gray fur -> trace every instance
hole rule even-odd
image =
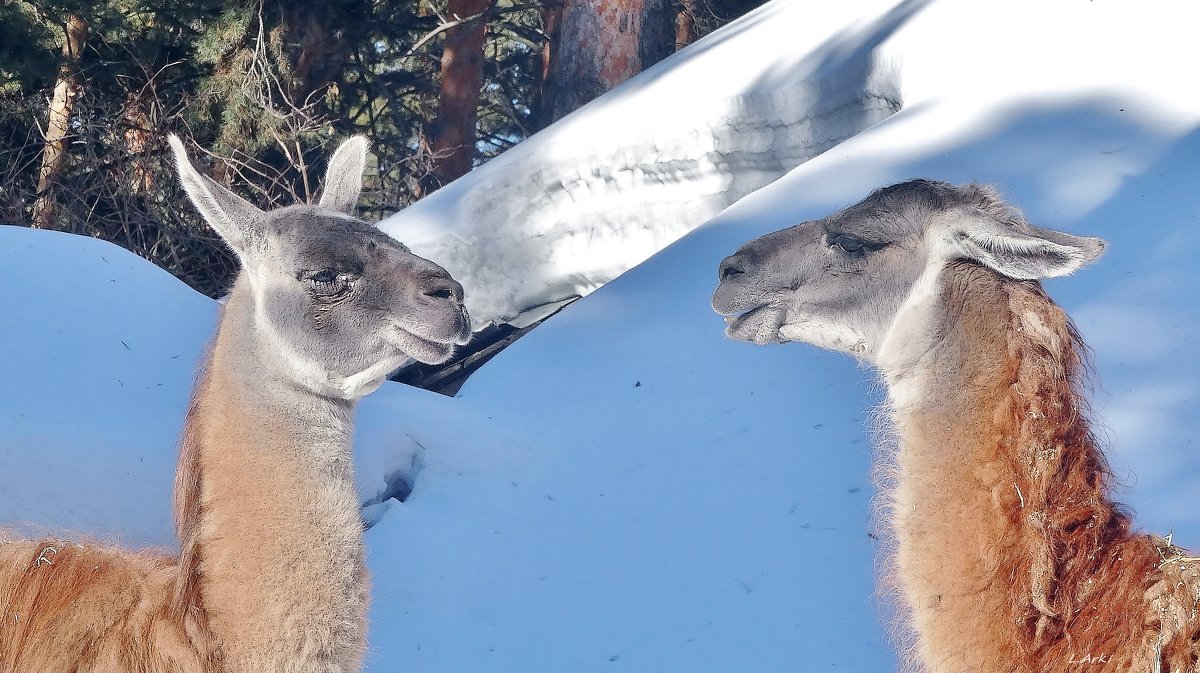
[[[182,142],[175,134],[169,134],[168,141],[174,155],[181,183],[193,204],[209,224],[235,252],[245,266],[248,261],[247,256],[253,254],[261,245],[258,235],[259,224],[265,213],[207,176],[196,170],[189,160]]]
[[[874,360],[897,321],[903,306],[914,294],[931,288],[941,267],[956,259],[969,259],[1016,279],[1031,279],[1064,275],[1097,258],[1105,247],[1101,239],[1080,237],[1030,226],[1017,211],[1005,205],[992,188],[978,185],[957,186],[929,180],[915,180],[879,189],[859,203],[823,219],[807,222],[754,239],[720,264],[720,282],[713,296],[713,308],[729,322],[726,332],[732,338],[760,343],[800,341]],[[860,252],[849,252],[838,247],[839,240],[852,247],[865,243]]]
[[[962,254],[1012,278],[1029,280],[1067,275],[1096,258],[1103,252],[1105,245],[1100,239],[1080,237],[1028,225],[1020,226],[985,217],[967,219],[955,233],[955,240]]]
[[[367,141],[359,136],[343,143],[330,162],[329,181],[321,206],[299,205],[263,212],[200,173],[191,165],[178,138],[170,138],[185,189],[205,219],[235,251],[244,264],[234,294],[243,286],[252,299],[255,325],[256,356],[270,360],[253,363],[258,370],[275,370],[323,396],[352,400],[371,391],[392,371],[411,359],[436,364],[449,358],[456,344],[464,344],[470,335],[470,323],[463,302],[463,288],[440,266],[411,253],[407,248],[373,226],[325,205],[349,211],[358,200]]]
[[[347,214],[351,214],[358,201],[362,187],[362,178],[365,165],[368,142],[364,136],[354,136],[343,143],[331,158],[327,170],[322,194],[319,204],[324,209]]]

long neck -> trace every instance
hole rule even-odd
[[[894,421],[899,440],[891,515],[897,544],[894,570],[918,638],[918,647],[928,670],[1034,670],[1040,649],[1060,636],[1063,628],[1095,589],[1088,580],[1113,559],[1106,551],[1128,535],[1129,521],[1106,497],[1107,466],[1090,433],[1077,386],[1082,375],[1081,346],[1066,315],[1046,297],[1038,283],[1011,281],[973,264],[961,263],[946,267],[919,314],[925,318],[924,332],[911,341],[921,347],[884,372],[895,404]]]
[[[176,480],[175,512],[181,547],[181,575],[175,602],[176,610],[197,615],[193,636],[204,639],[231,670],[292,660],[307,646],[287,640],[328,639],[361,649],[361,625],[366,596],[361,525],[354,487],[350,453],[352,404],[322,397],[292,382],[275,349],[255,326],[250,289],[244,279],[237,284],[225,308],[206,368],[199,378],[187,417]]]

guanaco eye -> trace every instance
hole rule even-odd
[[[338,280],[339,275],[334,269],[324,269],[308,275],[305,279],[310,283],[316,285],[326,285],[331,284]]]
[[[351,290],[351,277],[334,269],[327,268],[301,276],[304,282],[308,285],[312,293],[321,299],[336,299],[346,296]]]
[[[877,249],[879,246],[873,245],[855,237],[844,234],[830,234],[828,238],[828,245],[850,255],[860,256],[871,250]]]

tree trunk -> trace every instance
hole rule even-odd
[[[561,2],[548,2],[543,6],[542,13],[543,25],[546,38],[542,46],[540,79],[533,108],[534,112],[533,126],[538,131],[554,122],[553,105],[554,100],[552,74],[557,57],[560,42],[563,7]]]
[[[65,28],[65,39],[62,51],[62,60],[49,112],[42,161],[38,176],[37,195],[31,214],[33,228],[52,228],[55,214],[53,187],[61,172],[75,103],[82,85],[79,68],[83,49],[87,39],[89,23],[79,16],[69,16]]]
[[[434,162],[432,176],[439,187],[471,171],[475,154],[476,129],[483,76],[483,52],[487,23],[487,15],[496,0],[449,0],[450,20],[466,20],[446,30],[441,63],[441,92],[437,118],[433,126],[429,142]]]
[[[351,51],[351,43],[357,36],[347,35],[345,30],[338,30],[340,21],[337,11],[354,12],[369,12],[362,2],[328,3],[324,0],[316,3],[297,3],[284,8],[281,19],[281,29],[285,31],[286,43],[291,47],[287,56],[292,70],[288,93],[294,106],[304,106],[342,76]]]
[[[697,33],[696,0],[680,0],[680,4],[675,21],[675,50],[677,51],[689,45],[697,39]]]
[[[548,73],[545,90],[548,123],[558,120],[667,56],[673,51],[675,34],[675,17],[670,0],[566,0],[562,6],[547,69]]]
[[[130,191],[137,196],[153,195],[155,188],[154,166],[150,159],[153,124],[145,102],[137,92],[132,92],[127,95],[125,107],[121,111],[120,118],[123,129],[122,133],[129,162],[129,166],[127,178]]]

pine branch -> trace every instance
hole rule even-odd
[[[494,6],[487,11],[478,13],[467,17],[457,17],[452,20],[445,21],[421,38],[408,50],[407,55],[412,55],[425,44],[438,35],[456,26],[478,20],[482,18],[491,19],[504,15],[532,9],[538,9],[565,4],[565,0],[553,0],[549,2],[538,2],[511,6],[502,8]]]

